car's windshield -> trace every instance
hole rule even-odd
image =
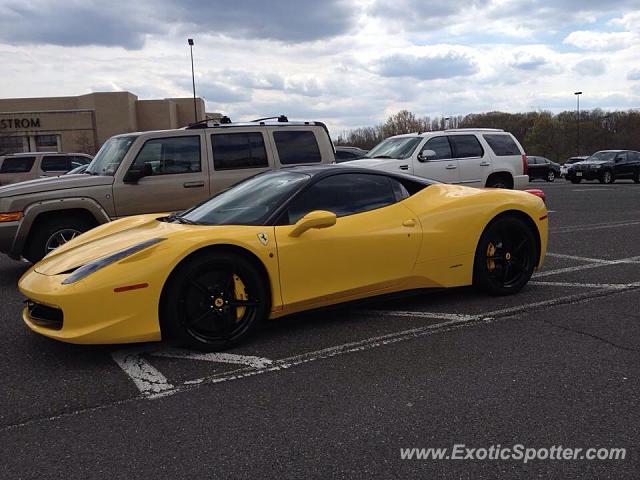
[[[84,172],[93,175],[110,176],[114,175],[127,152],[137,136],[133,135],[123,136],[113,137],[106,141],[98,152],[93,160]]]
[[[400,137],[398,138],[390,138],[383,141],[376,146],[365,155],[364,158],[382,158],[405,159],[411,156],[422,139],[421,137]]]
[[[262,225],[288,197],[309,180],[310,176],[296,172],[278,171],[264,173],[248,179],[221,193],[208,201],[193,208],[181,214],[176,220],[186,220],[186,222],[208,225]]]
[[[618,152],[605,151],[601,151],[595,153],[589,157],[584,161],[589,162],[593,162],[610,161],[614,159]]]

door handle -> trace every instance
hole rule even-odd
[[[478,165],[483,166],[489,166],[492,165],[488,162],[482,162]]]
[[[399,169],[403,170],[407,170],[409,169],[408,165],[401,165],[400,167],[399,165]]]
[[[414,220],[412,219],[408,219],[404,221],[402,225],[406,227],[415,227],[416,224]]]
[[[449,164],[444,168],[449,169],[456,169],[457,167],[457,165],[453,164]]]
[[[204,187],[204,182],[200,181],[202,182],[194,181],[196,182],[187,182],[183,184],[183,187],[186,188],[199,188]]]

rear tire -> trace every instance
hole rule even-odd
[[[57,217],[46,218],[41,221],[36,220],[36,222],[32,228],[24,250],[22,256],[32,263],[36,263],[41,260],[44,256],[68,241],[89,230],[95,226],[86,220],[81,218],[65,217],[55,216]]]
[[[205,351],[218,351],[227,349],[245,340],[255,332],[261,322],[266,319],[270,310],[270,301],[269,292],[262,274],[252,261],[239,254],[217,251],[211,251],[195,255],[180,265],[172,275],[163,294],[160,309],[161,327],[163,337],[169,337],[188,347]]]
[[[640,184],[640,170],[637,170],[634,175],[633,178],[634,183],[638,184],[639,182]]]
[[[493,174],[487,179],[485,187],[488,188],[494,188],[513,189],[513,180],[509,174]]]
[[[546,181],[549,182],[554,182],[556,177],[554,172],[553,171],[549,171],[547,174]]]
[[[474,286],[491,295],[505,295],[514,294],[521,290],[531,278],[537,262],[537,252],[534,234],[530,226],[524,221],[514,216],[505,216],[494,220],[487,226],[480,239],[475,253],[473,282]]]

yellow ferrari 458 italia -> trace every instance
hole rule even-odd
[[[437,183],[407,175],[337,165],[320,167],[301,167],[261,173],[180,214],[146,215],[125,218],[95,228],[52,252],[22,276],[18,286],[28,300],[22,318],[33,331],[65,342],[93,344],[153,341],[171,336],[187,346],[213,351],[227,348],[247,338],[263,320],[319,307],[403,290],[474,285],[491,294],[504,295],[518,292],[543,263],[547,242],[547,210],[541,198],[526,192],[497,189],[479,189]]]

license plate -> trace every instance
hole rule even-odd
[[[581,171],[577,171],[579,172],[576,172],[576,176],[580,177],[582,176],[582,172]]]

